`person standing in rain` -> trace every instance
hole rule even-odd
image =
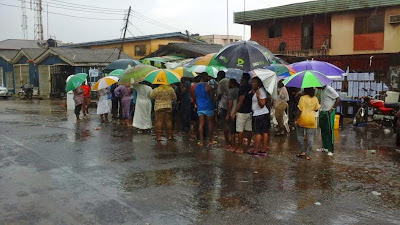
[[[191,114],[191,86],[190,82],[187,77],[182,77],[180,86],[181,92],[181,102],[180,109],[181,107],[182,127],[182,131],[187,134],[190,130]]]
[[[97,105],[97,114],[101,116],[100,117],[101,123],[108,122],[108,113],[112,112],[111,111],[111,101],[112,100],[108,99],[109,90],[107,89],[100,89],[98,93],[99,93],[99,99]]]
[[[323,147],[324,148],[320,150],[328,151],[328,156],[333,156],[334,150],[334,119],[337,107],[341,101],[337,92],[331,87],[327,85],[321,88],[321,106],[319,118],[319,124],[321,132]]]
[[[234,121],[236,118],[236,130],[238,133],[238,146],[235,153],[243,154],[243,134],[246,130],[247,138],[248,150],[250,146],[252,134],[252,98],[253,94],[251,92],[252,86],[249,84],[250,76],[248,73],[244,73],[241,79],[239,90],[239,98],[238,103],[236,109],[231,117]]]
[[[276,134],[277,135],[284,135],[285,133],[284,119],[283,116],[288,104],[286,103],[289,101],[289,97],[288,92],[286,88],[283,84],[283,80],[280,80],[278,83],[278,94],[277,99],[275,102],[275,117],[277,121],[278,125],[278,130]]]
[[[228,101],[229,83],[229,79],[225,78],[225,72],[223,71],[219,71],[217,76],[218,80],[217,93],[218,106],[219,114],[218,112],[219,118],[219,120],[222,121],[224,133],[225,140],[225,144],[228,146],[230,145],[229,136],[229,116],[227,116],[228,110],[228,106],[229,102]]]
[[[268,140],[268,133],[270,126],[270,116],[268,108],[266,107],[267,103],[267,94],[260,79],[257,77],[252,78],[252,88],[251,92],[253,96],[252,97],[252,109],[253,113],[252,118],[252,130],[255,135],[254,142],[254,150],[251,152],[248,153],[253,156],[262,155],[266,155],[267,146]]]
[[[149,86],[145,84],[134,84],[133,87],[137,92],[137,97],[134,116],[133,121],[133,127],[135,127],[139,129],[138,133],[142,133],[142,130],[146,130],[152,128],[151,113],[152,105],[150,97],[150,93],[152,92],[152,88]]]
[[[82,85],[82,87],[84,91],[83,98],[82,111],[84,116],[86,116],[86,114],[89,114],[89,109],[88,109],[91,103],[90,94],[91,90],[90,85],[89,85],[86,80],[86,84],[84,85]]]
[[[200,139],[199,146],[202,147],[204,146],[204,131],[205,121],[207,121],[208,129],[207,134],[209,138],[209,144],[213,144],[213,128],[214,112],[213,97],[214,95],[212,87],[207,83],[208,79],[208,73],[202,73],[198,76],[200,76],[200,83],[196,84],[194,92],[195,96],[195,104],[197,109],[197,113],[199,118],[198,132]]]
[[[230,147],[229,151],[234,151],[236,147],[236,138],[237,134],[236,129],[236,120],[231,117],[236,110],[239,94],[239,85],[235,79],[230,79],[229,81],[228,104],[228,108],[225,120],[228,120],[229,122],[230,143],[231,149]]]
[[[305,156],[307,160],[310,160],[310,153],[313,143],[315,134],[316,126],[315,113],[320,107],[319,101],[315,96],[315,92],[314,88],[304,88],[304,95],[300,98],[298,106],[298,114],[295,120],[296,127],[297,137],[300,147],[300,152],[296,157],[301,157]],[[305,146],[304,140],[305,142],[304,134],[306,134],[307,142],[308,146],[306,151]]]
[[[157,141],[161,141],[161,137],[163,132],[163,127],[167,128],[166,129],[168,140],[173,140],[173,135],[172,112],[172,101],[176,100],[177,98],[176,94],[173,88],[167,85],[161,85],[156,88],[151,92],[150,97],[155,100],[155,106],[154,106],[156,121],[155,120],[156,132],[156,137]],[[164,125],[165,122],[165,126]]]
[[[128,123],[130,111],[130,107],[132,98],[132,89],[127,85],[119,85],[114,91],[116,96],[120,97],[121,98],[122,108],[122,118],[124,121],[125,125],[129,125]]]
[[[73,90],[73,94],[74,94],[73,98],[75,105],[74,113],[76,116],[76,120],[79,121],[80,119],[79,117],[82,106],[84,99],[83,95],[85,91],[80,85],[79,87]]]

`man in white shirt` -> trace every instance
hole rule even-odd
[[[328,150],[328,155],[333,157],[334,149],[334,133],[333,135],[334,127],[334,119],[337,107],[341,101],[338,94],[331,86],[325,86],[319,89],[322,89],[321,94],[321,101],[320,106],[321,104],[319,119],[319,124],[321,129],[322,141],[324,149]]]

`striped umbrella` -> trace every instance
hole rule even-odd
[[[184,67],[178,67],[174,69],[173,70],[173,71],[180,75],[182,77],[194,78],[195,77],[199,75],[194,72],[190,72],[189,73],[188,68]]]
[[[122,76],[120,78],[119,83],[126,84],[133,83],[137,83],[143,80],[146,75],[150,72],[156,70],[157,70],[157,68],[153,66],[143,64],[141,65],[140,65],[126,69]]]
[[[181,76],[175,72],[171,70],[165,69],[160,69],[151,72],[147,74],[144,80],[149,82],[153,84],[160,84],[169,85],[175,83],[179,83],[181,78]]]
[[[305,70],[294,75],[286,78],[283,82],[284,85],[290,87],[304,88],[317,87],[322,87],[327,85],[328,84],[332,83],[332,80],[331,80],[323,74],[317,71],[307,70]]]
[[[201,73],[207,73],[210,77],[217,78],[217,75],[219,71],[218,69],[212,66],[198,65],[196,65],[191,67],[187,70],[190,72]]]
[[[81,85],[81,84],[85,82],[88,75],[89,74],[83,73],[78,73],[78,74],[71,76],[68,80],[65,87],[66,92],[68,92],[75,89]]]
[[[272,64],[270,65],[265,68],[273,71],[278,75],[276,76],[283,77],[287,77],[295,74],[296,72],[291,66],[282,64]]]
[[[112,76],[116,77],[121,78],[121,77],[125,71],[126,70],[121,69],[117,69],[115,70],[114,70],[107,75],[108,76]]]
[[[112,85],[113,84],[118,82],[119,78],[115,76],[108,76],[100,79],[94,84],[93,89],[94,91],[106,88]]]

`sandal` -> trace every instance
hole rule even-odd
[[[258,155],[263,156],[267,156],[267,152],[263,151],[258,151]]]
[[[310,160],[311,158],[307,156],[306,159],[306,160]]]
[[[303,157],[307,155],[304,153],[300,153],[295,156],[299,157]]]
[[[258,157],[259,156],[258,153],[253,152],[249,152],[251,153],[247,153],[252,157]]]

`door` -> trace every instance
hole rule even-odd
[[[314,31],[314,27],[312,23],[308,23],[306,24],[302,24],[302,50],[311,49],[313,49],[313,43]]]

